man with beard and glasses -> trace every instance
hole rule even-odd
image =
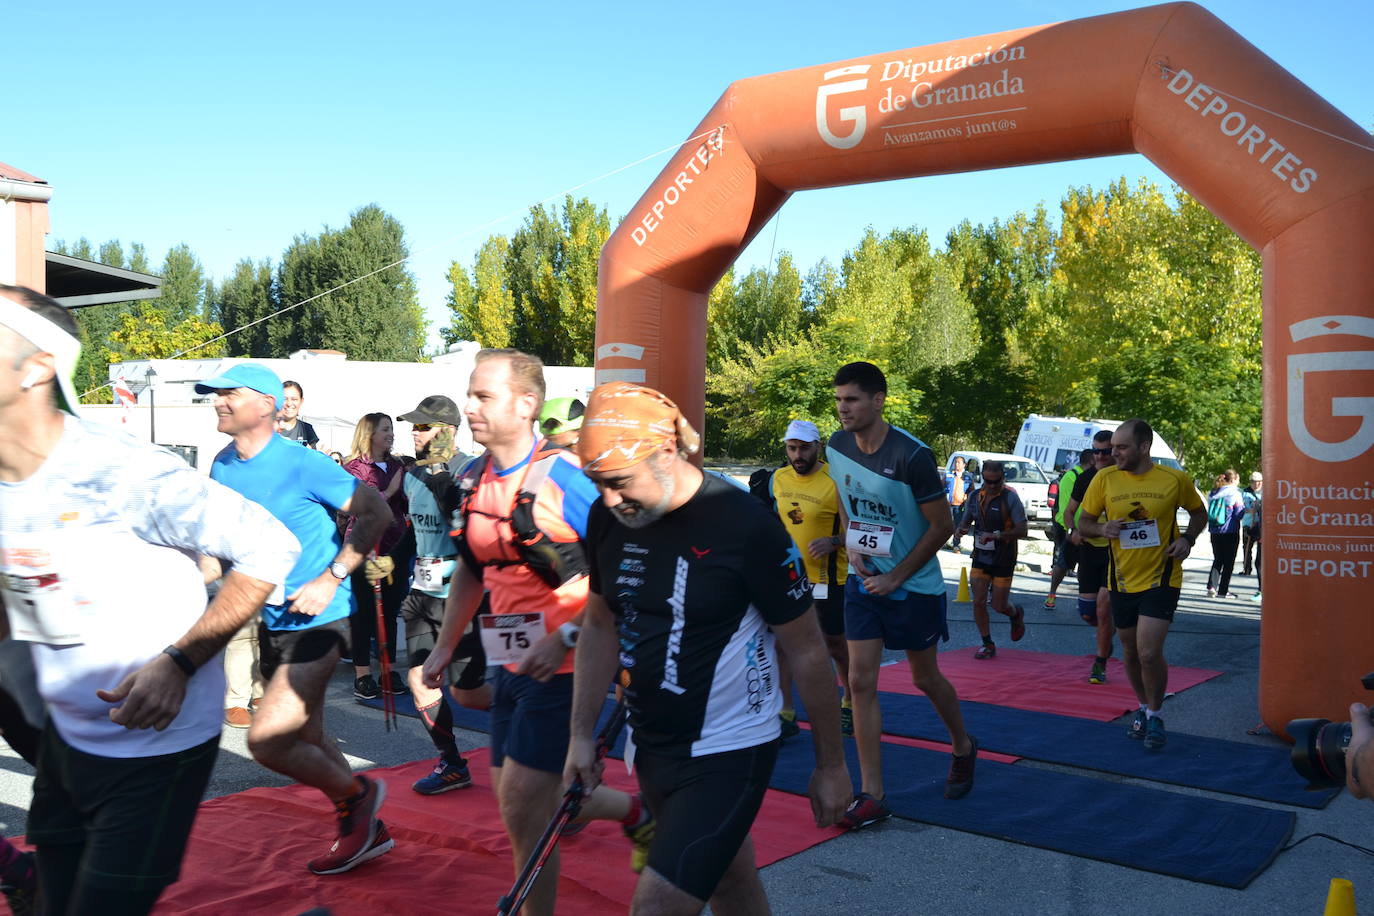
[[[455,436],[461,422],[456,403],[444,395],[434,395],[424,398],[414,410],[397,418],[411,424],[416,463],[406,471],[403,481],[408,517],[416,540],[416,557],[409,591],[400,606],[400,616],[404,622],[409,669],[407,681],[417,712],[440,756],[431,773],[414,783],[411,788],[421,795],[435,795],[472,785],[468,767],[457,746],[451,711],[441,690],[428,687],[423,680],[423,665],[436,642],[450,585],[458,563],[456,542],[450,535],[449,517],[457,473],[471,458],[456,449]],[[486,710],[490,703],[490,687],[485,682],[486,661],[476,629],[471,624],[463,634],[446,673],[452,696],[462,706]]]
[[[578,447],[585,471],[602,494],[591,510],[586,541],[591,580],[574,681],[573,740],[568,752],[565,780],[597,787],[601,773],[592,732],[618,665],[629,711],[634,765],[642,794],[659,824],[631,905],[631,913],[696,914],[709,903],[715,913],[760,913],[769,910],[748,834],[767,788],[780,745],[774,640],[787,649],[811,720],[816,760],[810,791],[816,825],[826,827],[840,819],[852,788],[842,751],[834,683],[800,553],[770,513],[745,491],[716,475],[706,475],[685,459],[699,448],[700,438],[670,400],[653,389],[616,381],[597,388],[590,398]]]
[[[491,781],[514,854],[514,871],[519,873],[560,804],[572,705],[572,673],[581,617],[588,592],[587,564],[580,543],[596,492],[570,451],[551,447],[534,433],[546,389],[540,358],[512,349],[480,350],[470,378],[464,410],[473,439],[488,451],[462,471],[455,522],[459,556],[449,587],[442,624],[421,674],[427,688],[438,689],[461,637],[488,593],[491,613],[476,618],[487,661],[496,667],[491,700]],[[606,819],[619,821],[635,847],[630,865],[640,867],[654,823],[638,797],[602,787],[586,800],[579,820]],[[554,849],[524,906],[532,914],[552,914],[555,905],[559,853]]]
[[[848,686],[848,653],[844,627],[844,581],[848,567],[847,553],[843,545],[838,503],[838,492],[821,455],[820,433],[815,424],[805,420],[794,420],[788,426],[783,439],[788,463],[771,474],[769,479],[771,503],[792,540],[802,555],[808,577],[813,584],[813,598],[829,654],[835,664],[843,691],[841,706],[841,731],[847,735],[853,735],[853,712]],[[780,678],[784,699],[782,728],[784,738],[798,732],[791,701],[790,664],[784,652],[779,652]]]

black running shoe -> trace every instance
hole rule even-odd
[[[380,690],[376,681],[370,673],[355,680],[354,689],[354,694],[356,698],[363,700],[377,699],[380,695]]]

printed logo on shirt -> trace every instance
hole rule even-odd
[[[685,557],[679,556],[677,560],[673,591],[668,601],[673,614],[673,619],[669,634],[667,650],[661,687],[677,695],[685,694],[685,690],[678,682],[678,664],[682,646],[683,633],[685,629],[685,602],[689,564]]]

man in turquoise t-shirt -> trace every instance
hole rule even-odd
[[[884,648],[906,650],[916,686],[929,697],[949,732],[954,756],[945,788],[945,798],[961,798],[972,788],[977,742],[965,731],[956,690],[938,669],[937,644],[948,637],[945,584],[936,553],[954,530],[942,481],[930,448],[906,431],[890,425],[881,418],[887,388],[884,373],[871,363],[857,362],[841,367],[833,380],[841,429],[831,436],[827,448],[829,472],[839,492],[851,570],[845,586],[845,627],[850,657],[850,687],[853,697],[855,734],[862,778],[861,790],[847,811],[842,825],[855,829],[892,815],[885,803],[881,765],[881,715],[877,698],[877,675]]]
[[[302,550],[283,587],[264,604],[259,635],[260,665],[267,687],[247,739],[255,759],[268,768],[321,790],[336,805],[340,834],[330,850],[307,864],[315,874],[338,874],[389,851],[394,844],[376,815],[385,795],[385,784],[354,774],[323,726],[324,695],[342,648],[352,607],[349,575],[373,551],[392,514],[381,494],[356,480],[323,453],[298,447],[275,433],[275,417],[282,404],[283,384],[269,368],[252,362],[238,364],[195,385],[197,394],[212,394],[218,430],[234,440],[215,457],[210,476],[267,509],[296,536]],[[334,520],[335,511],[357,516],[349,541],[341,544]]]

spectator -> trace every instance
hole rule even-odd
[[[397,621],[400,606],[408,590],[410,558],[413,554],[413,538],[406,523],[407,501],[402,487],[404,465],[392,452],[394,433],[391,417],[381,413],[370,413],[362,417],[356,426],[348,459],[342,467],[352,475],[382,493],[392,511],[392,521],[383,534],[373,557],[352,572],[352,586],[357,602],[350,620],[350,637],[355,675],[354,695],[359,699],[375,699],[382,689],[395,695],[409,692],[404,679],[394,670],[380,688],[370,668],[370,641],[377,636],[374,584],[380,587],[389,663],[394,664]]]
[[[1240,526],[1244,508],[1244,500],[1237,486],[1238,474],[1234,469],[1228,469],[1217,478],[1217,486],[1208,494],[1208,528],[1212,544],[1213,562],[1208,581],[1207,597],[1230,598],[1229,589],[1235,558],[1240,542]]]
[[[287,380],[282,383],[284,392],[282,407],[278,414],[277,433],[283,437],[313,449],[317,447],[319,436],[311,424],[299,418],[300,410],[303,403],[303,390],[298,382]]]
[[[951,546],[954,552],[959,553],[962,536],[959,525],[964,513],[964,508],[968,495],[973,490],[973,476],[965,467],[965,459],[957,455],[953,460],[953,470],[945,473],[945,493],[950,506],[951,516],[955,529],[951,539]]]
[[[1242,497],[1244,504],[1244,514],[1242,518],[1243,569],[1243,575],[1251,575],[1253,570],[1258,571],[1261,562],[1260,541],[1263,476],[1258,470],[1251,474],[1249,486],[1242,491]]]

